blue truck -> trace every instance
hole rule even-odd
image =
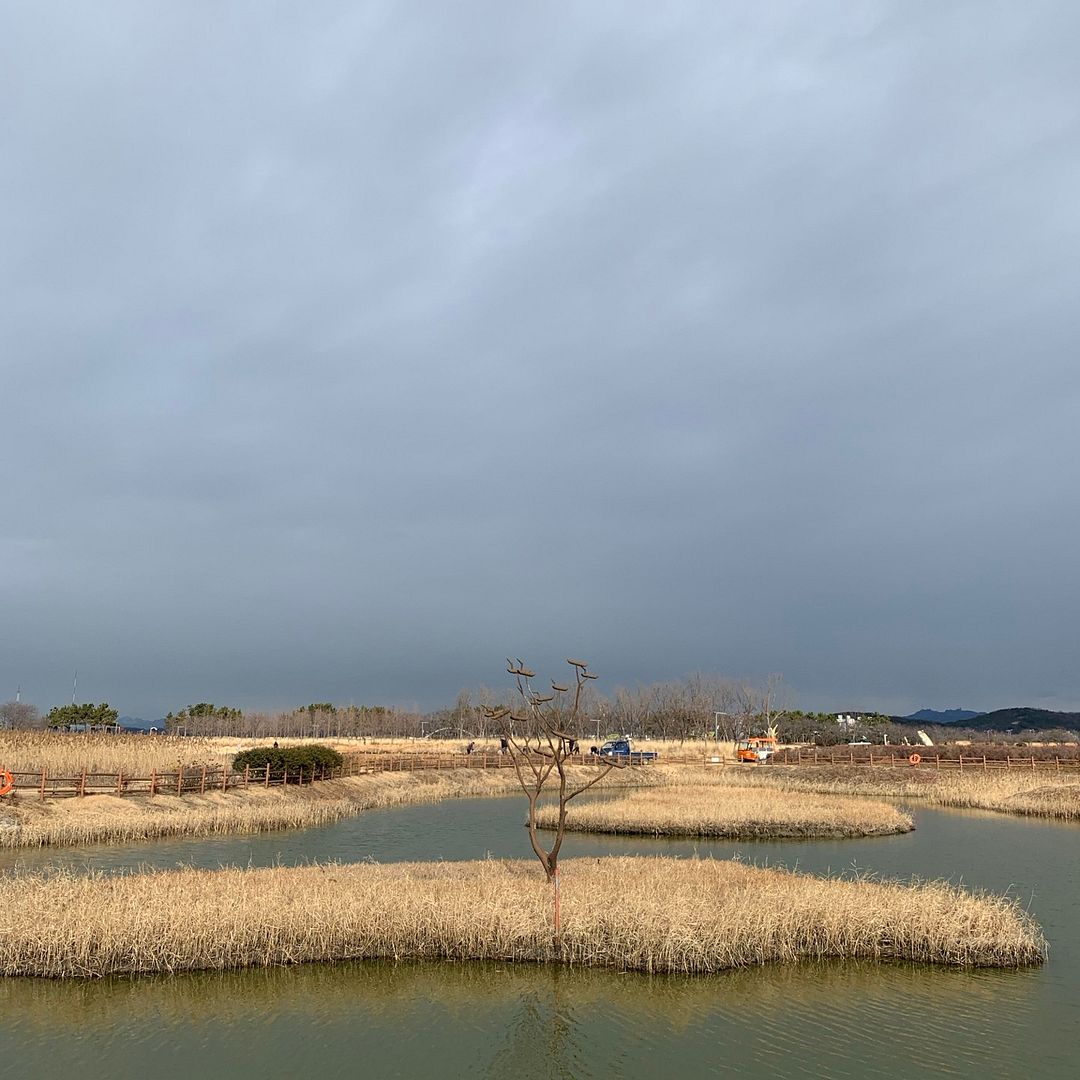
[[[629,738],[616,738],[605,741],[598,751],[600,757],[616,758],[628,764],[646,764],[655,762],[659,756],[656,752],[633,750]]]

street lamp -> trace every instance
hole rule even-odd
[[[714,712],[714,741],[719,741],[720,717],[730,715],[724,711],[718,710]]]

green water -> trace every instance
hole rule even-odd
[[[1006,817],[916,809],[916,833],[865,841],[719,844],[571,837],[566,857],[612,851],[732,857],[823,872],[940,877],[1019,896],[1041,923],[1052,947],[1050,961],[1038,970],[962,971],[907,965],[835,963],[769,967],[703,978],[665,977],[519,966],[367,963],[75,984],[13,979],[0,981],[0,1075],[104,1077],[358,1076],[377,1077],[875,1077],[1076,1077],[1080,1066],[1074,1051],[1080,1031],[1080,920],[1075,899],[1080,876],[1080,828]],[[140,865],[293,863],[308,860],[459,858],[526,855],[520,800],[498,798],[378,811],[312,831],[110,848],[0,856],[0,870],[62,862],[108,870]]]

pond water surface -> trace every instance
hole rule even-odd
[[[350,1076],[387,1077],[870,1077],[885,1080],[918,1076],[1071,1078],[1080,1075],[1080,921],[1076,903],[1080,872],[1080,827],[986,814],[916,809],[917,831],[903,836],[856,841],[718,843],[570,836],[564,855],[640,852],[781,863],[811,872],[942,878],[1019,897],[1040,922],[1051,944],[1050,960],[1043,968],[1017,971],[962,971],[904,964],[841,963],[777,966],[692,978],[493,964],[362,963],[78,983],[0,980],[0,1075],[105,1077]],[[48,852],[0,853],[0,871],[64,864],[110,871],[140,866],[293,864],[298,862],[526,857],[522,800],[499,798],[376,811],[313,830]]]

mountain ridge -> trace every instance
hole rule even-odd
[[[942,710],[923,708],[909,715],[904,719],[921,721],[931,723],[948,724],[971,720],[984,714],[977,711],[958,708]]]

